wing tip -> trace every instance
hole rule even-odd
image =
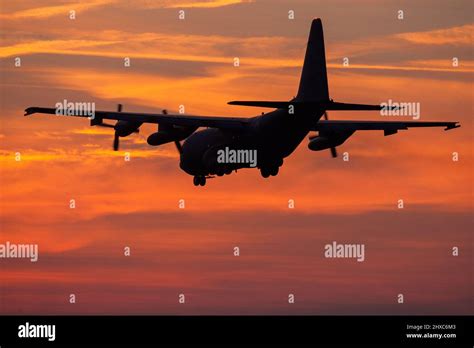
[[[33,114],[37,112],[37,108],[35,107],[29,107],[24,110],[24,116],[27,116]]]
[[[446,131],[457,128],[460,128],[461,126],[458,121],[450,123],[447,124],[445,129],[444,130]]]

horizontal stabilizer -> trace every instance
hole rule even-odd
[[[379,105],[355,104],[349,103],[330,102],[326,104],[325,110],[354,111],[365,111],[378,110],[382,110],[383,106]],[[396,107],[388,107],[388,106],[383,109],[388,110],[395,110],[398,108]]]
[[[363,104],[343,103],[331,101],[314,102],[310,101],[299,101],[293,100],[295,101],[232,101],[227,103],[230,105],[249,106],[254,107],[285,109],[292,105],[296,107],[305,107],[309,109],[334,110],[345,111],[369,111],[376,110],[374,111],[387,110],[398,110],[399,108],[395,106],[391,106],[371,105]]]
[[[293,103],[285,101],[232,101],[227,103],[230,105],[248,106],[255,107],[273,108],[280,109],[287,108],[290,104],[294,105],[298,103],[295,102]]]

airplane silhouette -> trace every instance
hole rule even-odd
[[[232,101],[227,104],[269,108],[274,108],[274,111],[251,118],[208,116],[192,116],[180,114],[170,115],[164,109],[162,114],[132,113],[123,112],[120,103],[117,111],[96,111],[90,122],[91,126],[113,127],[115,131],[113,146],[118,151],[120,137],[125,137],[137,132],[142,124],[147,123],[158,124],[158,130],[147,138],[147,143],[152,146],[157,146],[167,143],[174,142],[180,154],[180,168],[194,177],[194,185],[204,186],[207,178],[229,174],[242,168],[257,167],[264,178],[277,175],[284,158],[289,157],[310,131],[317,131],[318,135],[309,137],[308,149],[315,151],[330,149],[333,158],[337,156],[336,147],[342,144],[355,132],[361,130],[383,130],[385,136],[413,127],[443,127],[447,130],[459,127],[458,122],[377,121],[365,121],[327,120],[327,110],[382,110],[382,105],[372,105],[341,103],[333,101],[329,96],[322,22],[316,18],[312,23],[297,96],[289,101]],[[25,111],[25,116],[37,113],[56,114],[56,108],[29,107]],[[78,110],[68,112],[69,116],[88,117]],[[250,163],[248,153],[255,152],[256,163]],[[104,119],[118,120],[115,125],[103,123]],[[227,155],[222,159],[224,148]],[[201,127],[207,127],[207,129],[197,131]],[[398,108],[389,106],[392,111]]]

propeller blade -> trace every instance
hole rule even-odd
[[[113,149],[114,151],[118,151],[119,147],[119,137],[117,133],[115,133],[114,136],[113,145]]]
[[[122,112],[123,106],[122,104],[118,104],[117,107],[117,112]]]
[[[179,153],[179,154],[183,154],[181,153],[183,152],[181,143],[178,141],[176,141],[174,142]]]
[[[337,151],[335,147],[331,147],[330,150],[332,157],[335,158],[337,157]],[[328,120],[328,114],[326,110],[323,115],[324,119],[327,120]]]

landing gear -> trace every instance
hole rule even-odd
[[[277,166],[273,166],[275,167],[264,167],[260,168],[261,173],[262,177],[267,178],[270,176],[275,176],[277,175],[279,171],[279,167]]]
[[[225,175],[229,175],[235,170],[231,167],[218,166],[217,168],[210,170],[210,174],[212,175],[214,174],[220,177]]]
[[[269,172],[268,168],[260,168],[261,174],[263,178],[268,178],[270,176],[270,172]]]
[[[206,177],[204,176],[194,176],[193,181],[194,185],[197,186],[205,186],[206,182]]]

